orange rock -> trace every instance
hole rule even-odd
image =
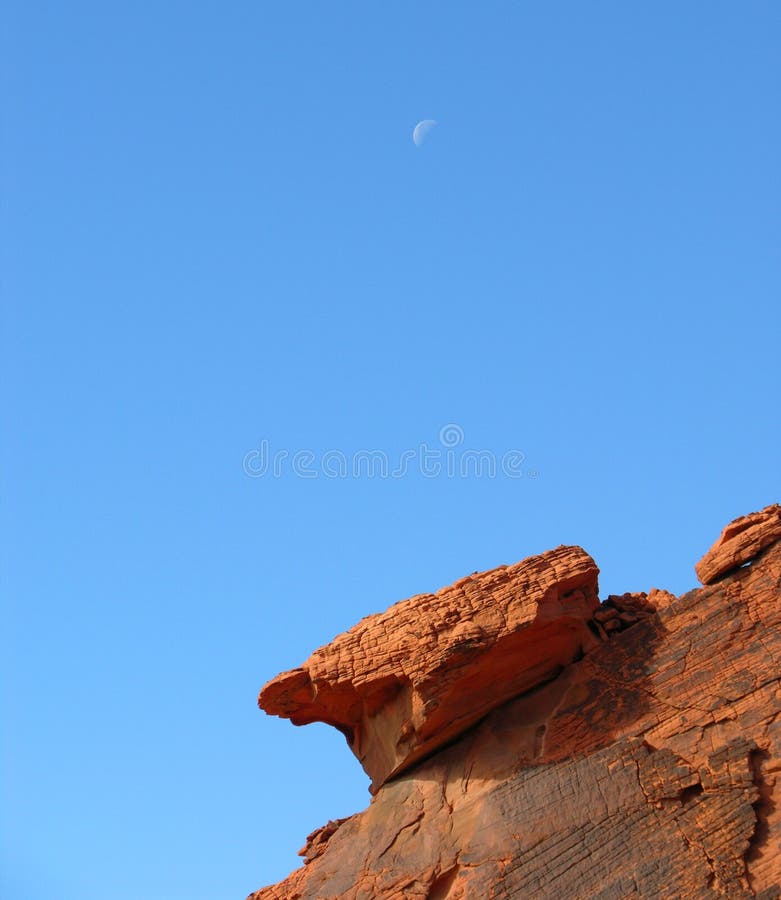
[[[554,677],[595,639],[586,624],[598,603],[598,570],[592,558],[578,547],[561,547],[517,564],[470,576],[435,594],[420,595],[398,603],[381,614],[369,616],[328,645],[314,652],[302,667],[277,676],[262,689],[258,703],[267,713],[285,717],[299,725],[321,720],[341,730],[372,781],[372,790],[458,735],[500,704]]]
[[[695,571],[701,583],[705,585],[713,583],[726,573],[752,560],[764,549],[781,539],[781,506],[774,504],[759,511],[735,519],[724,528],[719,538],[711,548],[695,566]]]
[[[495,634],[536,634],[541,642],[552,641],[555,677],[529,678],[546,670],[544,646],[525,646],[517,664],[529,677],[519,679],[520,690],[423,759],[408,761],[378,789],[367,810],[313,832],[304,851],[307,863],[283,881],[252,894],[252,900],[367,900],[371,898],[454,900],[474,898],[653,897],[781,898],[781,541],[754,553],[752,566],[734,569],[717,583],[674,598],[665,591],[614,596],[595,609],[586,587],[569,587],[567,564],[574,565],[576,579],[596,578],[596,569],[584,552],[570,547],[476,578],[479,593],[470,595],[472,579],[427,598],[413,598],[363,622],[312,657],[298,673],[282,676],[288,711],[304,717],[343,708],[329,700],[340,683],[333,675],[360,678],[356,704],[371,681],[371,659],[358,656],[361,634],[393,633],[394,618],[401,626],[398,643],[410,657],[411,683],[456,712],[459,704],[435,685],[443,679],[455,693],[463,689],[472,703],[490,704],[488,689],[470,692],[479,679],[479,659],[492,666],[491,644],[482,644],[464,673],[458,654],[442,653],[433,637],[424,644],[441,665],[431,666],[403,640],[415,617],[442,625],[444,647],[458,646],[456,633],[471,641],[482,610],[507,610],[519,630]],[[562,666],[563,631],[582,637],[583,654]],[[373,649],[378,667],[403,667],[406,657]],[[567,607],[561,588],[584,591],[576,613]],[[326,672],[333,681],[325,683],[325,701],[316,686]],[[436,620],[424,619],[420,609],[436,611]],[[534,586],[547,577],[541,599]],[[458,673],[448,681],[451,662]],[[526,670],[532,656],[540,662]]]

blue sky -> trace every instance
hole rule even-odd
[[[692,566],[728,520],[779,499],[780,80],[781,9],[776,3],[183,3],[11,2],[4,13],[2,63],[3,519],[3,898],[194,900],[237,897],[288,874],[308,831],[367,804],[367,780],[336,731],[269,719],[254,707],[258,688],[365,615],[463,576],[566,543],[582,544],[600,564],[602,594],[662,586],[679,593],[696,585]],[[440,429],[459,427],[457,451],[523,452],[521,477],[426,477],[413,467],[403,478],[325,477],[322,454],[441,449]],[[244,460],[264,442],[274,451],[311,451],[316,476],[249,477]],[[412,127],[424,117],[439,121],[420,148],[412,144]]]

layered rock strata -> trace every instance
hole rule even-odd
[[[252,900],[332,900],[550,897],[781,897],[781,553],[778,505],[732,522],[696,568],[705,585],[678,598],[660,589],[597,600],[597,567],[581,548],[562,547],[512,566],[473,576],[437,593],[413,598],[367,619],[314,654],[301,668],[275,678],[260,694],[261,707],[296,722],[327,721],[341,729],[372,779],[375,793],[367,810],[316,830],[302,851],[306,864],[280,883],[251,894]]]
[[[714,583],[725,574],[753,560],[762,550],[781,539],[781,505],[775,504],[760,511],[736,518],[724,528],[719,538],[711,548],[695,566],[696,573],[702,584],[707,585]]]
[[[372,781],[372,790],[467,729],[492,709],[555,676],[578,655],[591,636],[586,625],[599,603],[596,563],[579,547],[561,547],[517,564],[470,576],[434,594],[419,595],[391,606],[385,613],[369,616],[328,645],[315,651],[303,666],[275,677],[260,693],[259,706],[268,713],[288,718],[298,725],[321,721],[340,729]]]

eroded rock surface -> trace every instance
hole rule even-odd
[[[361,686],[371,684],[375,668],[409,678],[411,697],[438,698],[457,720],[460,710],[455,694],[464,689],[467,701],[456,739],[430,749],[425,759],[398,756],[366,810],[313,832],[303,852],[306,864],[280,883],[251,894],[252,900],[367,900],[374,897],[438,900],[465,898],[781,897],[781,542],[760,540],[706,576],[718,581],[677,598],[662,590],[612,597],[596,606],[596,566],[579,548],[563,548],[514,566],[471,578],[437,594],[407,601],[363,622],[312,657],[301,670],[275,678],[275,702],[295,720],[314,721],[333,709],[352,709],[351,717],[332,716],[339,728],[360,725],[365,709]],[[441,648],[458,648],[458,625],[500,621],[499,608],[506,617],[462,668],[459,655]],[[432,666],[416,658],[409,633],[422,607],[443,622],[444,637],[426,639]],[[493,703],[479,673],[481,662],[488,667],[500,659],[517,693]],[[398,649],[382,667],[380,650],[356,654],[381,620],[384,633],[394,636],[394,616],[399,619]],[[356,676],[355,708],[320,699],[320,684],[341,685],[334,695],[341,698]],[[491,648],[520,634],[516,664],[525,675],[515,679],[507,656]],[[447,731],[446,720],[422,716],[416,728],[431,740]],[[543,644],[551,640],[553,652],[547,665]],[[309,693],[290,691],[295,678]],[[571,562],[577,587],[567,579]],[[463,599],[476,584],[473,602]],[[730,541],[728,526],[719,542]],[[448,690],[435,690],[441,678]],[[388,722],[402,722],[393,711]],[[372,712],[382,716],[382,702]]]
[[[765,548],[781,539],[781,505],[775,504],[758,511],[735,519],[724,528],[719,538],[695,567],[698,578],[705,585],[715,583],[720,577],[734,569],[751,561]]]
[[[372,790],[470,727],[493,708],[555,676],[594,640],[586,625],[598,604],[598,570],[592,558],[579,547],[561,547],[517,564],[470,576],[434,594],[423,594],[396,604],[381,614],[369,616],[328,645],[315,651],[302,667],[277,676],[260,692],[259,705],[266,712],[291,719],[296,725],[322,721],[340,729],[372,781]]]

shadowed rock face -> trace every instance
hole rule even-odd
[[[732,523],[696,570],[708,585],[677,598],[660,589],[597,601],[596,564],[578,547],[561,547],[513,566],[475,575],[433,595],[415,597],[367,619],[311,656],[302,668],[279,676],[261,691],[261,707],[299,723],[322,720],[341,728],[373,781],[375,794],[367,810],[316,830],[301,852],[306,864],[282,882],[250,895],[253,900],[372,898],[650,897],[781,897],[781,812],[777,785],[781,774],[781,545],[777,505]]]

